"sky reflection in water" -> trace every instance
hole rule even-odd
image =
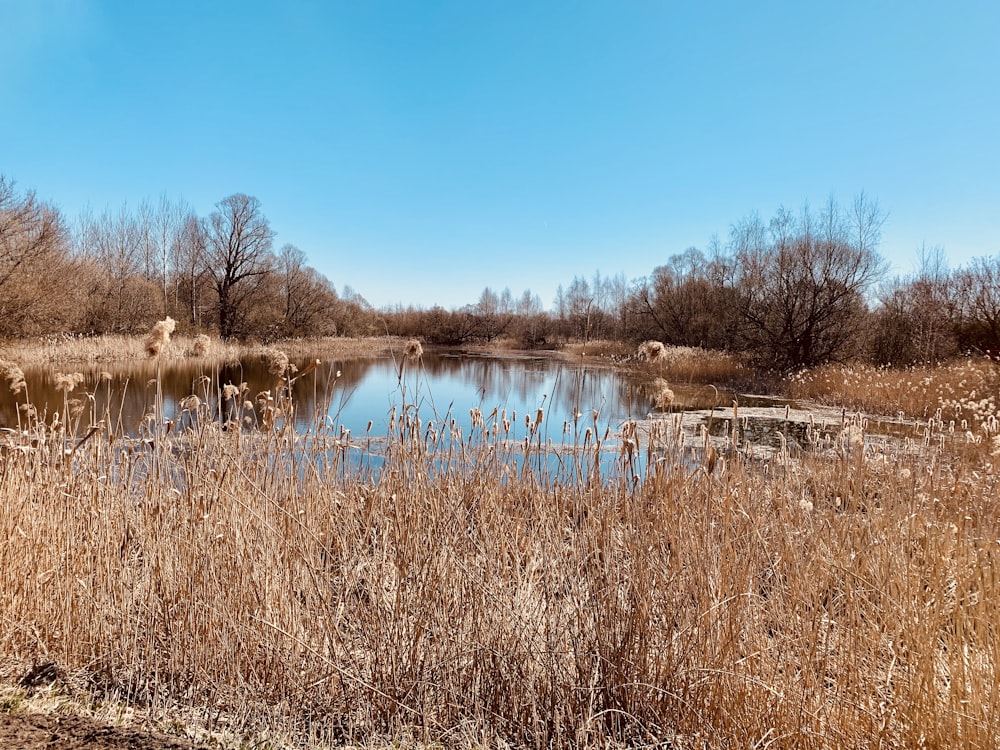
[[[523,435],[523,417],[544,408],[546,437],[561,443],[564,421],[572,423],[574,412],[581,412],[580,424],[593,425],[593,410],[599,411],[598,426],[615,430],[625,419],[645,416],[651,406],[636,386],[610,367],[574,365],[548,357],[495,357],[449,353],[425,353],[420,360],[406,362],[400,380],[397,361],[382,359],[326,362],[294,384],[295,428],[300,432],[346,428],[356,435],[365,433],[371,420],[373,435],[386,434],[392,409],[415,405],[422,421],[454,419],[468,432],[471,409],[477,408],[487,415],[495,408],[518,417],[517,433]],[[193,359],[165,362],[158,373],[153,361],[27,369],[28,396],[40,415],[50,421],[55,411],[64,412],[63,393],[55,389],[54,372],[82,371],[86,380],[68,396],[82,405],[81,429],[109,413],[114,427],[134,436],[155,402],[157,377],[162,387],[165,418],[178,419],[181,415],[180,401],[193,393],[209,403],[218,416],[218,395],[223,385],[247,383],[245,400],[255,403],[259,393],[274,389],[276,380],[262,360],[250,359],[234,365],[217,365]],[[0,395],[0,428],[17,426],[17,404],[24,403],[24,393],[17,397],[5,390]],[[111,381],[102,381],[102,370],[111,374]]]

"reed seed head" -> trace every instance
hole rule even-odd
[[[12,362],[0,360],[0,376],[7,380],[10,391],[16,395],[27,389],[23,371],[17,365]]]
[[[201,403],[201,399],[196,395],[193,394],[186,397],[179,402],[181,409],[185,411],[193,411],[200,407]]]
[[[70,399],[68,403],[69,409],[69,417],[72,419],[77,419],[83,412],[85,405],[83,399]]]
[[[665,379],[661,378],[657,378],[652,382],[653,401],[656,408],[661,409],[666,409],[675,401],[675,394]]]
[[[83,382],[84,378],[83,374],[78,372],[69,374],[65,374],[57,372],[55,375],[55,388],[66,393],[73,391],[77,385]]]
[[[841,434],[841,439],[846,449],[855,450],[861,450],[864,446],[864,431],[862,427],[856,423],[852,422],[845,427]]]
[[[266,348],[263,354],[267,362],[269,373],[280,377],[284,375],[289,367],[289,358],[285,353],[277,349],[271,348]]]
[[[416,339],[410,339],[405,346],[405,355],[410,359],[416,359],[422,356],[423,350],[420,341]]]
[[[146,353],[148,358],[158,357],[166,346],[170,344],[170,336],[174,332],[177,322],[168,316],[154,325],[146,339],[145,346]]]
[[[667,350],[665,346],[661,341],[649,340],[642,343],[638,349],[638,355],[643,359],[649,362],[660,362],[665,361],[668,357]]]

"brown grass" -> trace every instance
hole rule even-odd
[[[670,346],[654,341],[645,342],[637,348],[624,342],[596,340],[583,344],[578,342],[567,344],[557,355],[576,361],[584,360],[590,365],[605,359],[612,364],[642,373],[665,378],[672,383],[733,385],[746,384],[755,380],[757,376],[738,357],[727,352],[692,347]]]
[[[934,439],[921,451],[816,450],[797,461],[708,454],[700,466],[683,458],[668,422],[654,423],[648,433],[627,424],[618,459],[603,467],[595,459],[597,432],[566,448],[559,471],[547,468],[537,414],[525,426],[478,414],[471,435],[421,421],[415,406],[402,405],[382,446],[382,470],[345,459],[371,446],[334,431],[305,440],[288,425],[265,431],[223,431],[209,418],[151,444],[110,439],[102,432],[70,455],[60,443],[9,435],[0,454],[0,646],[12,670],[50,661],[87,681],[74,688],[96,698],[165,711],[184,705],[204,718],[206,732],[223,727],[252,736],[278,730],[297,741],[438,743],[456,746],[570,747],[669,743],[675,747],[991,747],[1000,742],[1000,508],[990,444]]]
[[[864,365],[833,365],[802,371],[788,378],[787,389],[792,398],[804,398],[877,414],[896,415],[899,411],[910,418],[927,419],[937,415],[943,419],[981,423],[997,415],[1000,408],[1000,366],[987,358],[963,358],[940,366],[917,366],[899,369],[881,368]]]
[[[586,343],[580,342],[568,342],[561,351],[566,355],[577,358],[583,356],[588,358],[605,359],[615,359],[627,356],[633,352],[633,348],[624,342],[609,340],[593,340]]]
[[[144,337],[103,335],[94,337],[49,337],[41,339],[23,340],[0,344],[0,358],[16,362],[23,366],[43,364],[63,364],[77,362],[118,362],[147,358],[146,343]],[[294,339],[276,342],[272,345],[293,358],[314,357],[341,358],[374,357],[384,355],[393,347],[401,350],[406,340],[390,337],[346,338],[327,337],[316,339]],[[259,344],[209,339],[200,335],[175,335],[170,338],[171,346],[162,350],[164,360],[194,356],[202,356],[221,361],[234,362],[248,356],[258,356],[263,348]]]
[[[646,376],[663,378],[674,384],[696,385],[701,384],[749,388],[756,384],[757,375],[735,355],[725,352],[694,347],[665,346],[659,342],[644,342],[637,351],[633,350],[621,363],[626,367]]]

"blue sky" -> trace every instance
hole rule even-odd
[[[845,205],[862,190],[888,211],[881,250],[899,274],[913,271],[921,246],[942,246],[952,266],[1000,249],[1000,2],[791,2],[556,1],[134,2],[127,0],[0,0],[0,172],[61,207],[71,221],[88,204],[98,211],[165,195],[186,200],[202,216],[235,191],[258,196],[280,244],[294,243],[339,287],[350,285],[377,306],[411,303],[450,307],[475,302],[484,287],[530,289],[550,305],[557,285],[582,274],[642,276],[689,246],[703,247],[754,210],[767,219],[779,207],[819,206],[831,195]]]

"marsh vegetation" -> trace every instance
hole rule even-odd
[[[128,439],[83,410],[81,431],[33,409],[17,364],[5,362],[2,383],[22,408],[20,426],[3,433],[0,461],[1,646],[12,677],[52,663],[56,690],[92,706],[126,705],[182,724],[203,737],[269,737],[268,742],[369,743],[378,741],[531,747],[667,743],[677,747],[769,745],[773,747],[992,746],[1000,739],[997,462],[996,367],[985,360],[917,370],[881,371],[830,367],[800,372],[788,381],[790,396],[849,407],[838,423],[800,434],[803,449],[756,452],[739,410],[725,404],[699,432],[680,430],[681,410],[671,404],[647,417],[602,424],[586,409],[568,427],[550,424],[546,403],[518,416],[473,404],[466,425],[439,417],[420,396],[421,350],[396,343],[397,400],[387,416],[378,466],[348,459],[365,437],[335,424],[305,429],[295,419],[296,383],[317,376],[316,358],[269,351],[269,395],[251,430],[208,414],[210,398],[186,406],[206,418],[182,421],[154,382],[143,438]],[[650,347],[627,365],[650,383],[696,367],[668,347]],[[902,432],[896,442],[870,439],[874,414],[897,418]],[[69,372],[58,381],[67,402],[87,386]],[[166,343],[150,360],[155,381],[170,350]]]
[[[1000,255],[951,271],[938,250],[923,254],[918,273],[886,283],[878,243],[885,215],[870,198],[736,221],[727,239],[671,256],[645,278],[575,276],[547,311],[536,293],[486,290],[466,307],[374,309],[349,287],[336,290],[293,245],[273,248],[274,234],[257,198],[236,192],[204,217],[171,200],[81,216],[72,229],[58,209],[0,176],[0,336],[5,336],[0,364],[0,644],[5,660],[3,706],[12,711],[40,693],[104,717],[136,712],[224,745],[393,744],[548,747],[666,744],[672,747],[770,747],[997,746],[1000,742],[998,552]],[[433,379],[447,368],[429,345],[553,351],[492,361],[471,390],[447,391]],[[521,372],[538,360],[562,374],[535,391],[495,375],[520,357]],[[358,386],[364,373],[380,372],[383,385],[370,400]]]

